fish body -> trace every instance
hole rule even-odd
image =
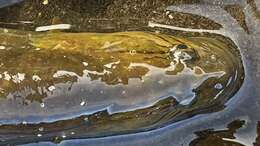
[[[20,123],[25,120],[32,123],[43,122],[51,122],[70,119],[84,115],[91,115],[100,111],[106,111],[111,117],[119,115],[122,122],[128,116],[155,106],[161,106],[161,101],[172,99],[176,101],[174,109],[163,111],[162,115],[178,111],[177,115],[168,117],[172,119],[186,113],[209,107],[216,101],[226,101],[238,90],[243,76],[243,66],[235,47],[220,39],[208,37],[183,37],[145,31],[137,31],[106,33],[72,33],[58,32],[46,33],[24,32],[13,30],[2,30],[0,38],[0,44],[3,48],[0,52],[0,86],[1,92],[0,111],[0,121],[7,123]],[[133,121],[138,128],[138,121]]]

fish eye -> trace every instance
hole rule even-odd
[[[196,50],[193,48],[189,48],[185,49],[178,49],[174,51],[171,52],[171,56],[174,58],[176,58],[180,59],[184,61],[190,61],[188,60],[193,61],[199,59],[200,57]]]
[[[183,44],[179,44],[175,47],[178,49],[187,49],[189,47],[187,45]]]
[[[196,60],[200,58],[200,57],[197,51],[193,48],[192,48],[189,50],[183,52],[187,53],[190,57],[189,61],[190,60]]]
[[[179,44],[175,46],[176,47],[171,50],[170,51],[170,55],[174,58],[178,58],[184,61],[193,60],[193,61],[198,59],[200,58],[198,53],[197,53],[196,49],[188,47],[187,45],[183,44]]]

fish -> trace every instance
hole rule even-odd
[[[104,133],[104,127],[110,127],[109,132],[121,132],[143,128],[153,125],[181,119],[190,115],[195,115],[204,111],[211,111],[223,107],[227,100],[231,98],[239,89],[242,84],[244,76],[243,63],[237,47],[229,40],[221,37],[203,36],[183,36],[165,33],[158,33],[150,31],[131,31],[104,33],[82,32],[78,33],[72,32],[35,32],[7,29],[0,29],[0,111],[0,122],[4,124],[18,124],[25,121],[32,124],[41,122],[50,123],[69,120],[84,116],[92,116],[102,113],[93,123],[94,128],[89,132]],[[148,116],[138,117],[140,113]],[[119,122],[121,126],[116,126]],[[131,126],[128,125],[131,120]]]

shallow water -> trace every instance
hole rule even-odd
[[[2,17],[2,27],[13,29],[3,29],[1,37],[3,43],[1,53],[3,65],[1,69],[2,75],[1,85],[3,90],[1,105],[1,129],[3,144],[11,143],[16,144],[44,141],[50,141],[65,144],[86,142],[100,146],[102,142],[109,143],[115,140],[124,141],[124,145],[140,144],[153,142],[154,145],[158,145],[157,140],[164,139],[161,145],[186,145],[193,140],[190,145],[202,145],[205,137],[196,139],[192,131],[203,131],[203,129],[227,127],[224,124],[237,119],[245,121],[244,126],[249,121],[257,121],[257,116],[241,116],[243,110],[249,111],[242,107],[235,111],[242,101],[246,101],[254,91],[251,87],[254,83],[252,74],[255,70],[253,57],[249,57],[251,50],[243,48],[257,48],[257,29],[255,21],[250,23],[247,30],[237,21],[227,14],[217,2],[213,5],[206,3],[201,4],[169,5],[161,9],[157,8],[158,12],[144,19],[125,20],[120,13],[116,16],[111,10],[113,4],[108,4],[107,13],[97,9],[97,14],[103,14],[105,18],[95,18],[78,14],[82,21],[70,20],[68,16],[57,13],[55,18],[41,17],[37,19],[33,16],[39,15],[38,11],[30,8],[31,14],[27,17],[12,14],[13,20],[7,20],[11,17]],[[186,39],[189,41],[168,41],[172,44],[167,49],[175,48],[178,43],[184,44],[198,52],[198,56],[204,56],[194,60],[177,55],[181,52],[177,49],[163,53],[152,52],[153,55],[134,50],[124,49],[118,52],[103,53],[91,52],[81,52],[82,48],[70,50],[74,46],[54,43],[67,41],[73,39],[80,40],[74,36],[75,32],[91,32],[108,33],[122,31],[140,31],[157,32],[149,37],[150,43],[154,35],[157,41],[159,35],[168,35]],[[38,33],[32,32],[40,26],[54,24],[61,23],[69,23],[73,25],[66,33],[54,32],[48,33],[53,35],[54,44],[48,47],[44,41],[46,33],[42,32]],[[43,4],[43,12],[52,8],[54,3],[42,4],[35,3],[33,6],[37,7]],[[238,94],[235,95],[244,79],[244,68],[241,61],[239,51],[241,51],[246,73],[245,80]],[[32,43],[34,35],[40,35],[43,45]],[[27,1],[16,6],[23,12],[31,2]],[[183,23],[179,17],[193,18],[195,13],[193,21]],[[123,14],[143,18],[137,14],[126,10]],[[237,143],[243,143],[249,145],[250,139],[244,138],[243,142],[238,138]],[[82,139],[92,137],[108,136],[118,135],[101,139]],[[89,34],[83,34],[81,38],[84,42],[89,39]],[[239,133],[239,129],[231,131],[231,135]],[[3,12],[12,11],[12,8],[3,8]],[[205,135],[209,137],[215,133],[210,132]],[[83,140],[63,141],[78,138]],[[210,24],[200,25],[203,21]],[[182,51],[192,56],[189,51]],[[214,143],[214,138],[207,141]],[[153,131],[136,133],[142,131],[147,131],[153,129]],[[63,6],[57,2],[58,8]],[[96,42],[101,42],[100,36]],[[252,111],[258,110],[252,106]],[[94,49],[101,48],[95,45]],[[249,128],[255,125],[250,123]],[[235,139],[227,136],[226,139]],[[117,17],[110,19],[105,17]],[[247,17],[247,21],[253,18]],[[110,36],[110,40],[116,39]],[[247,135],[251,132],[243,132]],[[175,18],[176,22],[170,21]],[[229,103],[225,104],[230,97]],[[118,21],[119,25],[113,23]],[[211,113],[204,115],[200,113]],[[150,5],[155,6],[156,2]],[[102,17],[98,15],[94,17]]]

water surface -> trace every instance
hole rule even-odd
[[[53,140],[57,142],[63,139],[69,139],[94,137],[123,134],[150,130],[186,119],[197,114],[213,112],[223,110],[226,105],[227,100],[234,96],[242,84],[244,76],[243,67],[239,51],[243,46],[237,34],[246,32],[238,23],[237,27],[233,27],[234,31],[228,31],[229,25],[223,18],[211,13],[206,16],[201,15],[200,11],[213,10],[221,11],[221,7],[209,5],[205,6],[192,4],[171,6],[142,20],[138,19],[126,19],[118,14],[117,18],[93,18],[85,24],[87,18],[79,22],[60,17],[40,19],[36,20],[33,12],[31,16],[35,22],[26,24],[18,19],[26,19],[22,16],[18,17],[14,15],[18,21],[10,24],[10,20],[4,19],[3,27],[11,28],[6,35],[6,29],[1,30],[7,37],[2,38],[7,40],[1,53],[9,59],[3,58],[2,75],[3,98],[2,111],[2,133],[10,133],[4,136],[5,144],[15,139],[17,143],[27,143],[31,141],[45,141]],[[58,44],[46,47],[33,45],[26,39],[17,40],[18,38],[8,34],[16,34],[24,36],[32,33],[39,26],[70,22],[72,29],[63,34],[55,31],[52,39],[58,39],[54,42],[71,40],[76,32],[84,33],[91,32],[108,33],[127,31],[137,31],[148,32],[159,41],[158,35],[165,35],[163,39],[173,36],[180,38],[185,38],[185,40],[174,42],[168,40],[172,46],[168,46],[168,50],[174,50],[161,53],[153,52],[152,55],[136,51],[136,49],[102,53],[91,52],[86,53],[79,51],[75,53],[69,50],[74,46],[61,44],[62,47],[55,48]],[[178,19],[178,16],[193,17],[206,22],[217,22],[211,25],[189,25],[189,21],[184,25],[178,21],[174,22],[170,19]],[[192,57],[191,47],[198,53],[199,57],[195,59],[191,57],[185,58],[185,53]],[[188,52],[177,49],[178,43],[188,46]],[[181,123],[196,123],[200,120],[186,120]],[[179,128],[167,128],[176,134]],[[66,39],[58,37],[68,34]],[[126,15],[139,16],[130,12]],[[109,11],[104,15],[110,17],[115,15],[109,15]],[[149,24],[157,24],[152,29]],[[196,15],[185,15],[191,12]],[[25,2],[24,8],[30,3]],[[43,35],[39,40],[45,40]],[[14,127],[12,123],[20,124]],[[218,122],[223,124],[225,119]],[[113,22],[120,22],[119,26]],[[102,23],[110,27],[103,27]],[[5,80],[10,76],[9,82]],[[175,31],[171,29],[175,29],[183,31]],[[109,46],[102,42],[103,46]],[[249,84],[247,78],[245,83]],[[12,11],[8,9],[2,11]],[[51,3],[46,6],[48,8]],[[202,26],[203,30],[199,30]]]

